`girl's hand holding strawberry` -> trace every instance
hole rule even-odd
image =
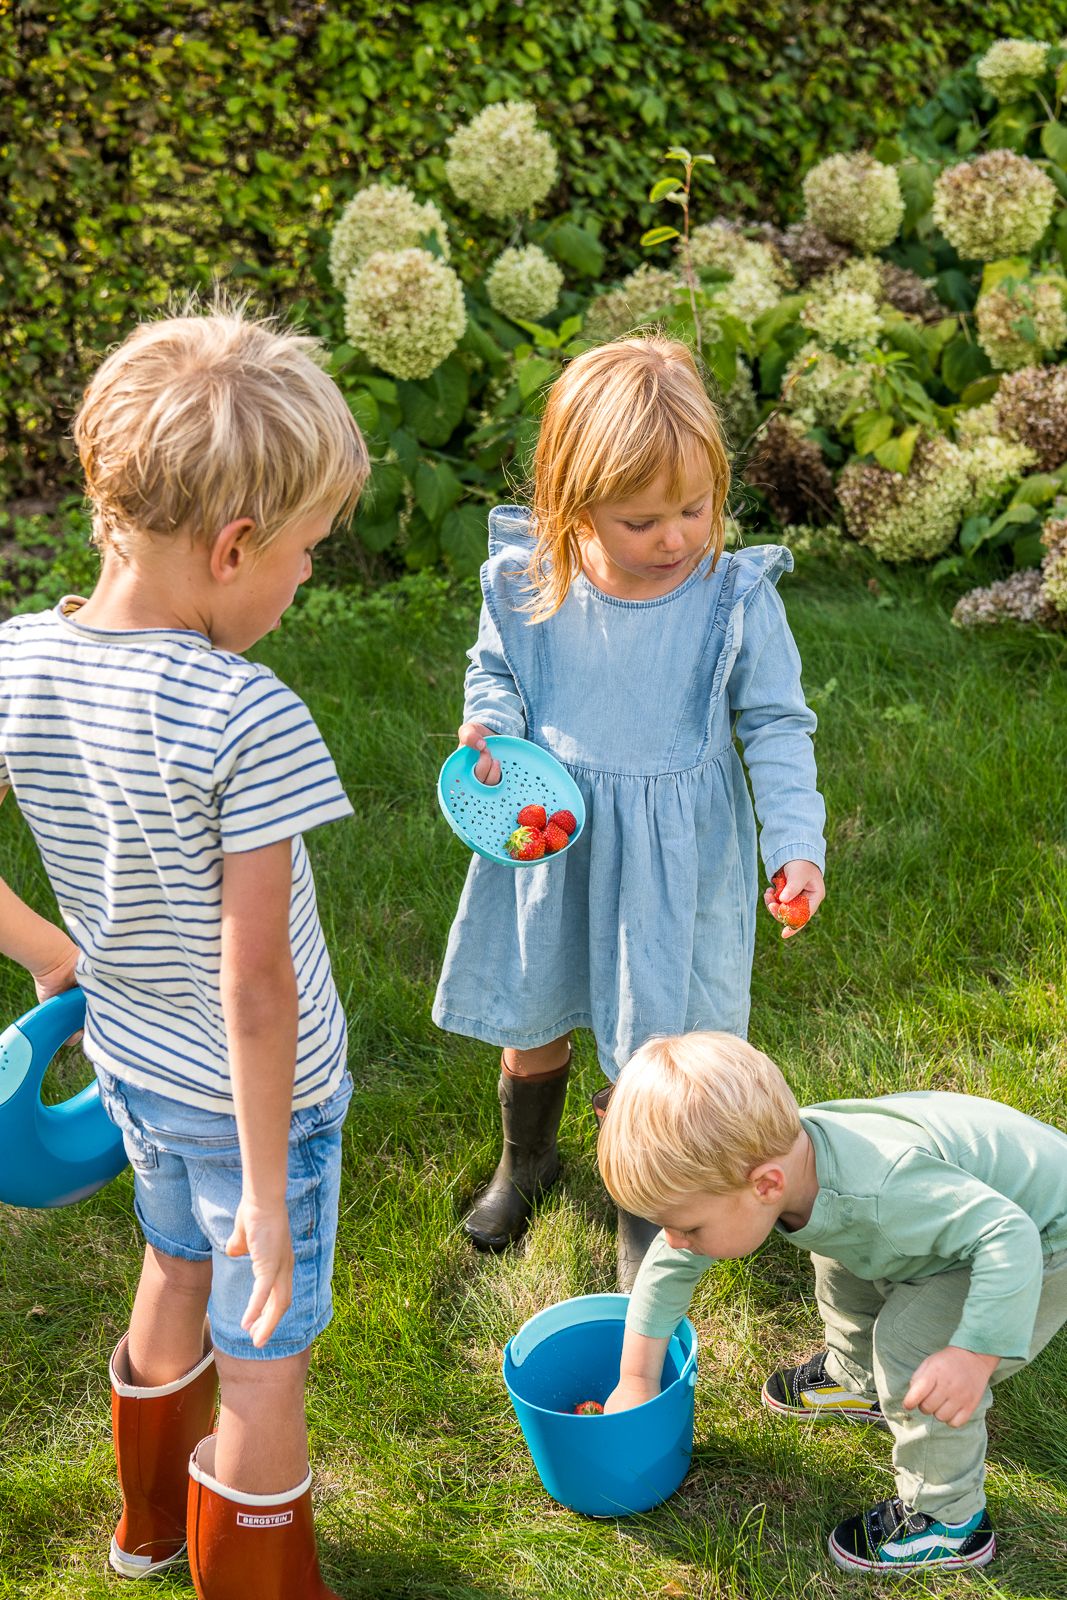
[[[787,863],[774,874],[772,884],[764,892],[764,902],[777,920],[783,923],[782,938],[789,938],[806,925],[825,897],[825,886],[821,869],[811,861],[799,859]]]
[[[480,782],[489,786],[496,786],[501,781],[501,770],[499,762],[492,757],[487,748],[486,740],[494,731],[480,724],[472,723],[464,723],[458,730],[457,739],[459,744],[478,750],[480,754],[474,768],[474,776]]]

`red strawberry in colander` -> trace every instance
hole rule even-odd
[[[543,806],[536,804],[527,804],[520,809],[516,819],[519,826],[541,830],[546,827],[546,812]]]
[[[507,853],[514,859],[524,861],[539,859],[544,856],[546,847],[544,833],[539,829],[527,827],[519,827],[509,837],[506,844]]]
[[[550,821],[544,830],[545,851],[549,854],[554,854],[566,848],[570,841],[569,836],[563,828],[554,821]]]
[[[553,813],[548,819],[549,823],[554,824],[559,827],[569,836],[575,832],[577,825],[577,821],[574,815],[569,810],[561,809]]]

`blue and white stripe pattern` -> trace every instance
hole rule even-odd
[[[86,1054],[121,1080],[212,1111],[233,1112],[219,985],[223,853],[254,850],[290,837],[294,841],[290,931],[300,1008],[293,1109],[322,1101],[338,1087],[345,1064],[345,1025],[322,933],[303,831],[352,813],[328,751],[304,703],[266,668],[214,647],[206,636],[184,630],[102,631],[76,623],[76,601],[66,599],[52,612],[15,617],[0,626],[0,785],[10,785],[35,838],[68,929],[79,947],[78,978],[87,995]]]

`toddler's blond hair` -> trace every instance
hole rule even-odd
[[[370,470],[366,446],[342,394],[323,368],[328,355],[319,341],[268,320],[247,316],[245,306],[218,301],[204,313],[179,315],[140,325],[102,363],[87,387],[73,430],[93,511],[93,543],[126,559],[137,535],[186,536],[209,539],[229,523],[248,516],[254,524],[252,548],[265,547],[283,528],[320,509],[346,517],[353,509]]]
[[[724,510],[730,482],[730,468],[719,417],[699,375],[692,354],[684,344],[655,334],[612,341],[585,351],[567,365],[549,393],[535,451],[531,504],[537,540],[527,571],[534,597],[528,608],[532,622],[545,620],[559,610],[581,565],[579,533],[592,506],[625,498],[646,488],[666,467],[670,494],[677,494],[693,462],[707,461],[712,501],[711,537],[708,546],[717,562],[725,540]]]
[[[661,1210],[692,1194],[723,1194],[743,1187],[750,1171],[764,1161],[787,1154],[802,1131],[796,1101],[779,1068],[769,1058],[738,1037],[722,1032],[698,1032],[649,1040],[627,1063],[612,1093],[598,1139],[598,1159],[604,1183],[617,1204],[633,1214],[655,1220]]]

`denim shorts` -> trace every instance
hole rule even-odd
[[[290,1126],[287,1201],[294,1254],[292,1301],[265,1347],[257,1349],[240,1324],[254,1284],[250,1258],[225,1255],[242,1189],[242,1167],[235,1117],[186,1105],[119,1080],[97,1067],[102,1103],[123,1136],[126,1152],[134,1172],[135,1211],[146,1241],[162,1254],[187,1260],[212,1262],[212,1279],[208,1311],[213,1344],[226,1355],[249,1360],[278,1359],[303,1352],[329,1323],[332,1313],[331,1283],[336,1236],[341,1168],[341,1133],[353,1088],[349,1074],[329,1098],[293,1113]]]

